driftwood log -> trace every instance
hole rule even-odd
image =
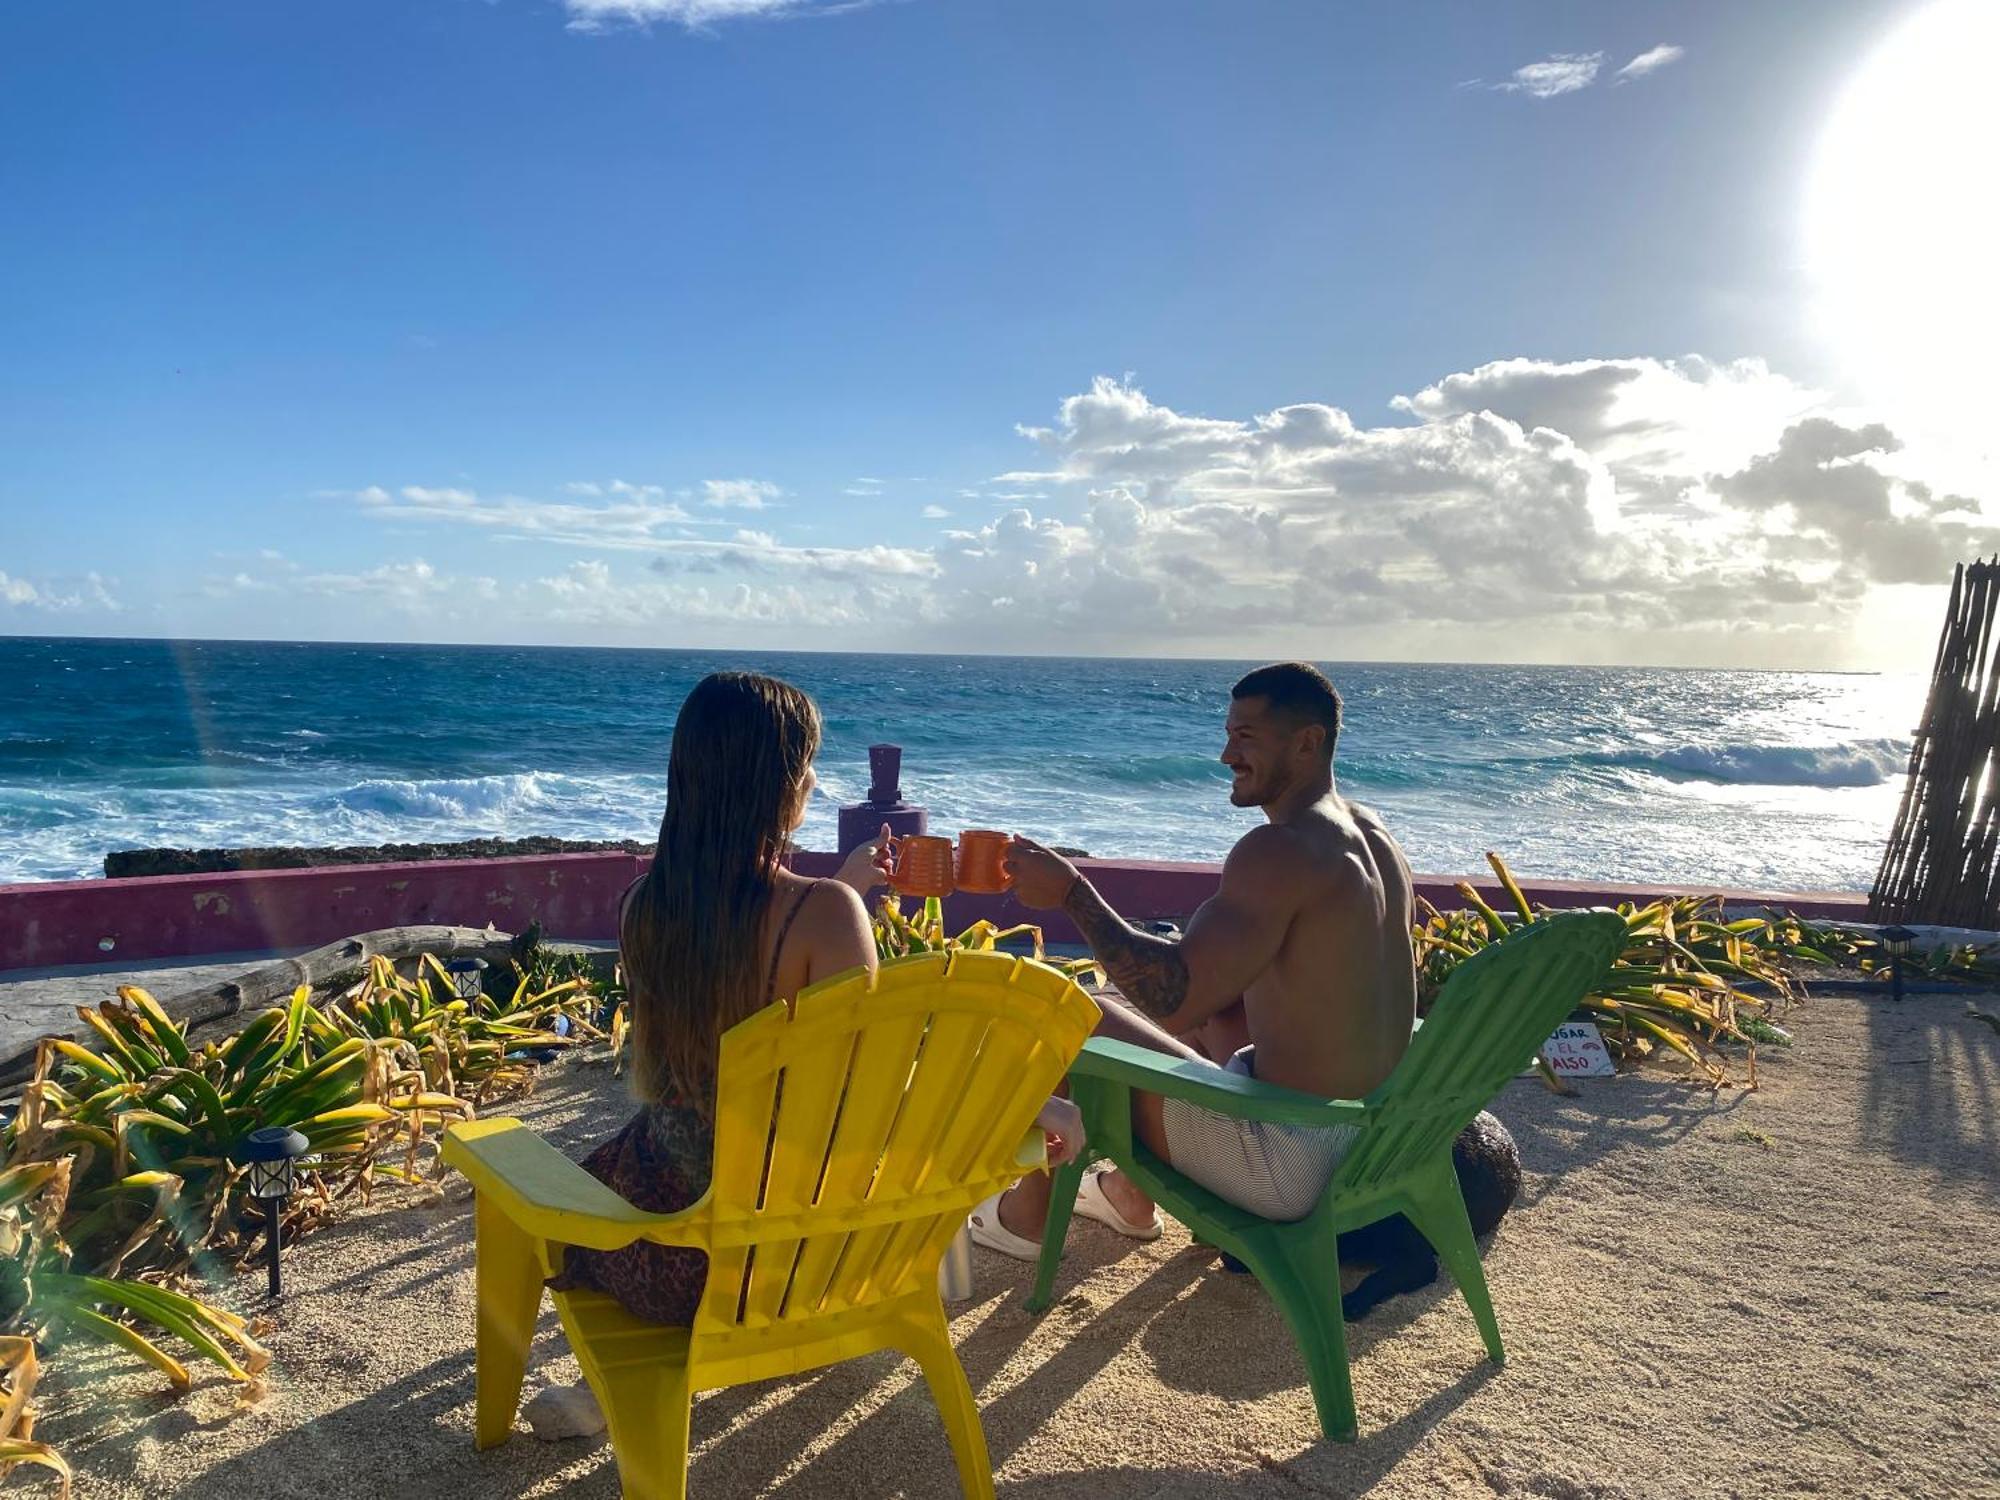
[[[430,953],[442,959],[465,956],[481,958],[494,965],[504,965],[510,958],[513,935],[490,928],[414,924],[358,934],[290,958],[275,960],[235,976],[192,989],[155,997],[168,1015],[192,1032],[205,1027],[235,1028],[227,1023],[288,999],[301,983],[317,991],[338,990],[359,982],[367,973],[371,959],[380,955],[398,963]],[[0,1059],[0,1083],[18,1082],[30,1075],[39,1038]],[[81,1025],[45,1032],[77,1038]]]
[[[169,1016],[191,1030],[288,999],[301,983],[317,990],[343,989],[364,979],[375,956],[403,962],[430,952],[441,959],[476,957],[495,965],[507,961],[512,935],[487,928],[417,925],[382,929],[349,937],[291,958],[275,960],[236,977],[157,999]]]

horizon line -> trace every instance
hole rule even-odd
[[[971,660],[1184,662],[1236,665],[1292,659],[1338,666],[1434,668],[1488,667],[1524,669],[1743,673],[1757,675],[1928,676],[1917,668],[1898,674],[1883,669],[1612,662],[1557,662],[1509,660],[1417,660],[1387,657],[1319,657],[1101,654],[1025,651],[835,649],[804,647],[663,646],[518,642],[490,642],[143,635],[78,635],[0,630],[0,641],[104,642],[133,644],[346,647],[504,651],[642,652],[685,655],[910,657]]]

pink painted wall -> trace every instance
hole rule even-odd
[[[607,936],[614,927],[617,897],[644,865],[632,855],[614,852],[483,860],[437,861],[0,886],[0,969],[312,946],[360,932],[405,924],[448,923],[516,930],[538,917],[550,936]]]
[[[67,882],[0,886],[0,970],[314,946],[356,933],[405,924],[444,923],[517,930],[538,919],[549,937],[589,939],[614,936],[617,899],[647,863],[640,857],[611,852]],[[1087,859],[1078,862],[1115,908],[1132,921],[1183,918],[1214,890],[1220,866]],[[1051,942],[1073,942],[1076,932],[1058,913],[1029,913],[1011,897],[956,896],[947,903],[947,920],[956,928],[984,916],[1002,925],[1036,920]],[[1728,892],[1731,903],[1785,906],[1803,915],[1864,918],[1865,897],[1857,893]],[[1545,881],[1523,883],[1531,899],[1550,906],[1609,904],[1624,899],[1649,900],[1669,889]],[[1459,905],[1453,878],[1418,876],[1419,891],[1441,907]],[[796,862],[801,874],[830,875],[839,862],[832,854],[803,853]],[[1499,899],[1488,880],[1474,881],[1490,901]]]

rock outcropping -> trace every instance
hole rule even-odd
[[[650,857],[654,846],[637,841],[579,841],[539,836],[513,839],[481,838],[445,843],[405,843],[327,848],[288,846],[228,849],[156,848],[107,852],[104,863],[106,877],[119,878],[358,864],[504,857],[617,850]]]

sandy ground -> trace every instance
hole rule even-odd
[[[2000,1430],[1992,1401],[2000,1347],[2000,1038],[1950,996],[1887,1002],[1828,996],[1797,1012],[1798,1047],[1766,1056],[1761,1090],[1712,1094],[1662,1076],[1589,1080],[1576,1100],[1518,1081],[1495,1106],[1520,1141],[1529,1182],[1486,1255],[1509,1358],[1504,1370],[1485,1364],[1470,1316],[1446,1283],[1393,1303],[1350,1332],[1362,1437],[1350,1446],[1320,1440],[1296,1352],[1262,1290],[1215,1267],[1175,1225],[1159,1243],[1134,1249],[1094,1223],[1073,1229],[1056,1307],[1038,1321],[1022,1311],[1028,1268],[977,1251],[977,1293],[953,1329],[982,1409],[1002,1494],[1017,1500],[1134,1500],[1195,1495],[1437,1497],[2000,1496]],[[77,1465],[79,1496],[616,1496],[618,1480],[603,1439],[544,1444],[525,1433],[485,1454],[471,1446],[473,1281],[471,1219],[461,1186],[440,1204],[367,1210],[310,1238],[291,1256],[272,1396],[239,1413],[231,1385],[210,1379],[178,1402],[125,1359],[66,1351],[50,1367],[40,1431]],[[956,1495],[944,1434],[914,1367],[883,1354],[800,1379],[715,1393],[696,1402],[691,1489],[696,1496]],[[513,1110],[573,1151],[610,1128],[626,1106],[602,1068],[560,1068]],[[577,1378],[551,1311],[530,1385]],[[246,1309],[261,1286],[246,1278],[232,1289]]]

